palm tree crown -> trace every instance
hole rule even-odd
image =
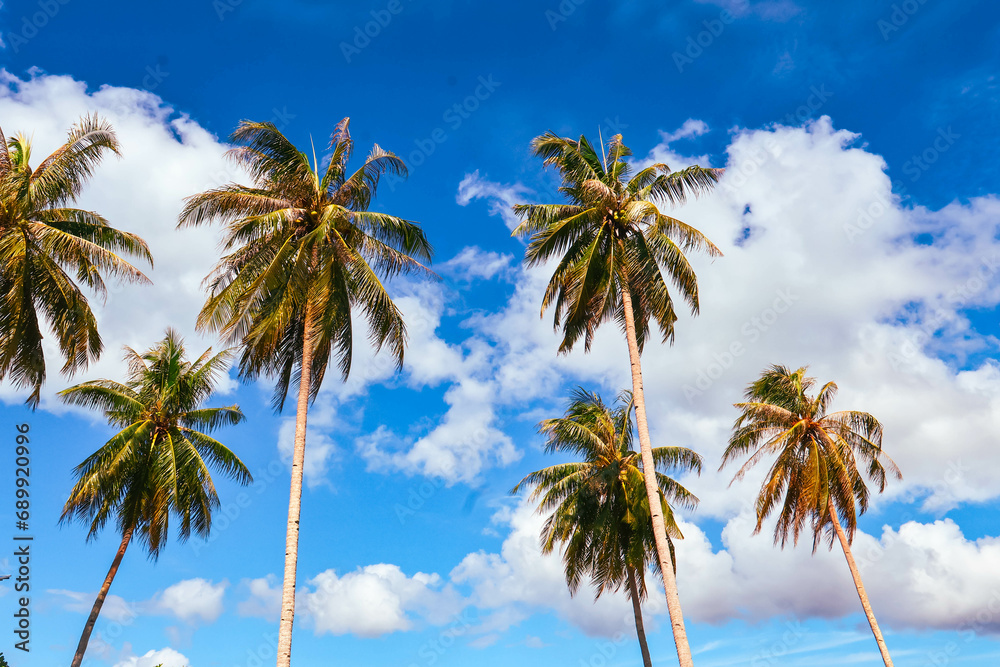
[[[251,175],[253,186],[231,184],[188,198],[178,225],[199,225],[214,219],[225,223],[224,255],[210,279],[210,296],[198,319],[199,327],[222,331],[231,342],[242,345],[241,377],[250,379],[263,374],[279,378],[274,399],[276,409],[281,409],[290,386],[298,382],[306,323],[309,319],[312,344],[310,396],[315,399],[332,353],[344,378],[350,373],[353,343],[352,310],[356,308],[368,318],[370,341],[379,349],[387,345],[401,365],[406,335],[402,316],[379,280],[402,272],[427,270],[418,260],[429,261],[432,249],[417,223],[369,209],[382,174],[406,174],[401,159],[375,145],[361,167],[351,174],[346,168],[354,147],[349,131],[349,118],[339,122],[331,138],[329,162],[322,171],[314,153],[312,163],[271,123],[242,122],[230,139],[237,145],[227,155]]]
[[[631,601],[644,667],[651,667],[652,661],[646,640],[640,604],[646,595],[645,573],[648,566],[662,575],[654,526],[639,452],[633,451],[632,392],[623,392],[613,410],[605,405],[599,396],[580,389],[575,392],[564,417],[543,421],[539,430],[548,436],[546,451],[570,453],[582,457],[584,461],[554,465],[527,475],[511,492],[515,493],[523,486],[534,487],[529,499],[538,502],[538,513],[552,512],[543,525],[540,538],[543,553],[550,553],[558,543],[565,545],[562,558],[571,595],[576,593],[583,577],[588,574],[598,597],[606,590],[616,591],[625,587]],[[665,473],[670,469],[701,471],[701,456],[688,449],[675,446],[652,449],[660,513],[664,518],[662,539],[667,542],[673,574],[675,566],[672,538],[682,538],[669,501],[692,510],[698,502],[696,497]]]
[[[0,281],[0,381],[9,377],[17,387],[32,388],[27,402],[36,408],[45,376],[41,319],[45,319],[52,329],[65,362],[61,371],[71,375],[99,357],[103,347],[95,317],[78,283],[103,296],[106,289],[102,274],[129,281],[149,282],[142,273],[115,253],[124,252],[153,263],[148,247],[138,236],[114,229],[100,214],[66,206],[75,200],[107,151],[119,156],[119,144],[111,125],[95,116],[83,117],[69,132],[66,142],[35,168],[30,167],[32,142],[26,135],[18,134],[8,141],[0,130]]]
[[[585,575],[589,575],[599,597],[605,590],[619,590],[625,583],[630,569],[637,577],[641,595],[645,595],[644,573],[647,567],[659,570],[639,454],[634,448],[633,405],[631,392],[622,392],[614,409],[605,405],[600,396],[578,389],[574,394],[564,417],[542,421],[538,430],[548,437],[545,452],[566,453],[581,457],[583,461],[559,464],[528,474],[511,492],[516,493],[523,487],[534,487],[529,499],[538,503],[538,513],[551,513],[544,525],[540,537],[543,553],[550,553],[558,543],[564,544],[563,558],[568,586],[574,594]],[[698,499],[666,473],[671,470],[701,472],[702,457],[689,449],[680,447],[653,448],[660,499],[669,538],[682,538],[670,504],[689,509],[696,507]]]
[[[207,537],[211,526],[211,512],[220,503],[208,470],[211,464],[243,485],[253,480],[248,470],[231,450],[207,434],[221,426],[238,424],[245,419],[238,406],[202,408],[232,355],[226,351],[210,357],[210,349],[194,362],[187,361],[181,339],[170,329],[163,341],[141,355],[126,347],[129,376],[125,383],[102,379],[78,384],[59,393],[66,403],[101,410],[111,425],[122,429],[74,470],[78,479],[63,510],[62,520],[79,519],[89,523],[88,538],[94,538],[110,518],[115,517],[121,533],[136,532],[153,559],[157,558],[167,539],[170,514],[179,517],[179,536],[184,540],[193,533]]]
[[[673,339],[676,316],[672,298],[663,277],[663,269],[695,314],[699,306],[696,277],[683,252],[701,249],[716,257],[722,252],[698,230],[659,211],[658,204],[681,205],[691,195],[698,195],[712,189],[722,170],[692,166],[677,172],[658,162],[638,171],[625,159],[633,154],[616,134],[599,155],[584,135],[575,141],[550,132],[533,139],[532,149],[548,165],[555,165],[564,180],[560,191],[569,199],[566,204],[522,204],[513,209],[523,221],[512,234],[530,238],[524,261],[532,267],[556,257],[560,259],[544,295],[542,310],[555,306],[554,326],[565,334],[559,351],[569,351],[582,334],[588,350],[598,325],[613,318],[625,329],[622,298],[631,298],[635,315],[637,341],[640,351],[648,334],[650,318],[656,321],[665,341]]]
[[[733,478],[740,479],[765,457],[776,456],[756,500],[757,525],[754,532],[759,532],[766,517],[780,507],[774,534],[775,543],[784,546],[790,537],[795,544],[808,520],[813,534],[815,551],[825,530],[832,546],[835,533],[831,512],[839,514],[850,543],[857,526],[857,515],[865,512],[869,502],[869,491],[858,468],[859,462],[880,493],[884,490],[887,472],[898,479],[902,476],[897,466],[882,450],[882,424],[869,413],[854,411],[827,412],[837,392],[836,383],[828,382],[813,397],[806,394],[815,384],[815,378],[806,377],[806,366],[793,371],[775,364],[747,387],[744,402],[735,405],[741,412],[735,423],[733,434],[723,455],[721,468],[740,457],[750,456]]]

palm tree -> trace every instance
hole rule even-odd
[[[527,266],[538,266],[558,257],[557,265],[543,297],[542,316],[550,305],[555,308],[554,327],[562,328],[563,339],[558,351],[567,353],[582,335],[588,351],[598,325],[614,318],[626,335],[630,358],[633,392],[647,498],[653,510],[651,519],[678,658],[682,667],[693,665],[677,591],[664,517],[657,501],[657,486],[643,390],[640,356],[649,332],[651,318],[658,324],[664,342],[673,340],[676,317],[673,301],[663,277],[664,270],[695,314],[699,307],[696,276],[684,253],[693,250],[706,250],[711,257],[722,254],[700,231],[659,211],[658,204],[678,205],[713,188],[722,171],[693,166],[674,173],[663,163],[653,164],[630,176],[634,168],[626,160],[632,153],[622,142],[621,134],[613,136],[599,156],[585,136],[575,140],[549,132],[532,140],[533,152],[560,172],[567,203],[515,205],[514,212],[523,220],[512,235],[531,238],[524,257]]]
[[[115,254],[122,251],[153,263],[147,246],[138,236],[114,229],[97,213],[68,207],[77,197],[107,151],[119,155],[119,143],[110,124],[94,115],[81,118],[70,130],[66,142],[34,169],[30,166],[32,141],[21,133],[8,141],[0,130],[0,294],[0,381],[10,378],[17,388],[32,388],[26,403],[37,408],[46,373],[40,319],[45,319],[53,331],[65,362],[61,372],[71,375],[99,357],[103,347],[93,312],[77,282],[104,296],[106,289],[101,273],[132,282],[150,282],[139,270]]]
[[[516,493],[524,486],[534,487],[529,499],[538,502],[539,513],[551,512],[540,534],[543,553],[551,553],[557,543],[564,544],[563,561],[570,593],[575,594],[584,575],[589,575],[599,597],[606,590],[616,591],[625,586],[632,604],[637,633],[645,667],[652,667],[644,630],[640,604],[646,595],[645,572],[648,566],[658,571],[659,563],[653,556],[656,548],[639,454],[633,450],[632,393],[623,391],[613,411],[598,396],[580,389],[575,392],[564,417],[543,421],[538,429],[548,437],[546,453],[566,452],[584,457],[582,462],[558,464],[532,473],[524,478],[511,492]],[[667,541],[673,554],[672,538],[683,538],[667,499],[683,507],[693,509],[698,499],[663,471],[671,469],[701,472],[701,457],[689,449],[678,447],[660,447],[652,451],[657,470],[658,504],[665,519]]]
[[[253,481],[248,469],[231,450],[207,434],[222,426],[239,424],[245,418],[237,405],[215,408],[202,408],[232,355],[227,351],[210,357],[210,348],[194,362],[186,361],[182,340],[169,328],[164,339],[141,355],[126,346],[125,359],[130,369],[125,384],[104,379],[81,383],[58,394],[69,404],[101,410],[111,426],[122,429],[75,469],[77,481],[63,509],[61,522],[77,519],[89,524],[88,540],[95,538],[110,518],[114,519],[123,538],[91,611],[71,666],[80,666],[98,616],[126,550],[133,538],[138,538],[154,561],[166,543],[171,513],[180,521],[178,536],[184,541],[193,533],[205,538],[210,534],[212,510],[220,505],[209,471],[210,464],[243,485]]]
[[[379,350],[387,345],[401,367],[407,335],[402,316],[381,281],[406,271],[428,272],[417,259],[428,261],[433,250],[416,222],[369,210],[382,174],[406,174],[405,164],[395,155],[375,145],[359,169],[352,174],[346,170],[353,148],[347,117],[336,126],[330,145],[332,153],[322,171],[314,153],[312,163],[271,123],[242,122],[230,139],[236,145],[227,155],[250,174],[254,185],[229,184],[188,198],[178,226],[199,225],[216,219],[225,224],[224,255],[209,279],[210,296],[198,319],[199,328],[222,332],[230,342],[241,345],[240,376],[247,381],[263,375],[278,378],[273,400],[275,409],[281,411],[290,386],[297,383],[298,389],[277,666],[286,667],[290,664],[303,467],[308,404],[316,398],[332,354],[345,380],[350,372],[353,342],[352,312],[355,308],[368,320],[369,340]]]
[[[827,412],[837,392],[837,384],[828,381],[814,397],[806,394],[815,385],[815,378],[805,376],[807,366],[793,372],[784,366],[773,365],[747,387],[744,403],[734,404],[741,412],[734,425],[733,434],[723,455],[721,469],[735,459],[749,455],[748,459],[736,474],[733,481],[743,478],[747,471],[767,456],[776,455],[756,500],[757,523],[754,533],[761,531],[763,521],[781,504],[774,533],[775,543],[784,547],[790,534],[795,545],[808,519],[813,533],[813,553],[817,548],[825,530],[831,550],[835,534],[843,549],[863,607],[886,667],[893,664],[869,602],[850,548],[856,528],[857,516],[867,510],[870,495],[858,467],[859,460],[880,493],[884,490],[887,471],[897,479],[902,477],[898,467],[882,450],[882,424],[869,413],[853,411]]]

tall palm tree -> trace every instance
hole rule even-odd
[[[253,481],[248,469],[231,450],[207,434],[222,426],[239,424],[245,418],[237,405],[215,408],[202,407],[213,391],[231,356],[228,351],[210,357],[210,348],[194,362],[186,361],[183,343],[176,333],[168,329],[164,339],[141,355],[127,346],[125,357],[129,370],[126,383],[103,379],[86,382],[59,392],[65,402],[102,411],[111,425],[121,429],[109,441],[75,468],[77,482],[63,508],[61,521],[79,520],[89,524],[88,540],[95,538],[110,518],[114,520],[123,538],[91,611],[71,666],[79,667],[101,609],[126,550],[136,537],[155,561],[166,544],[171,513],[180,521],[178,535],[183,541],[193,533],[205,538],[210,534],[212,511],[220,504],[209,470],[210,464],[243,485]]]
[[[557,543],[564,544],[563,561],[570,593],[575,594],[584,576],[589,575],[599,597],[606,590],[616,591],[625,586],[632,604],[636,628],[645,667],[652,667],[645,635],[640,604],[646,595],[645,572],[649,566],[658,571],[655,542],[639,453],[633,450],[632,393],[622,392],[614,409],[605,405],[599,396],[580,389],[575,392],[564,417],[543,421],[538,429],[548,437],[546,453],[564,452],[584,457],[583,461],[555,465],[532,473],[524,478],[511,492],[516,493],[524,486],[534,487],[529,499],[539,502],[538,512],[551,514],[543,526],[540,536],[543,553],[551,553]],[[665,473],[672,469],[701,472],[701,457],[689,449],[678,447],[653,448],[658,490],[658,504],[665,519],[667,541],[673,554],[672,538],[683,538],[668,500],[692,510],[697,504],[697,498]]]
[[[700,231],[659,211],[659,204],[678,205],[713,188],[722,171],[694,166],[673,173],[666,164],[656,163],[636,172],[626,159],[632,154],[617,134],[598,153],[584,135],[575,141],[549,132],[532,140],[533,152],[560,172],[566,204],[517,204],[513,210],[523,220],[512,235],[530,238],[524,261],[529,267],[559,259],[543,298],[542,315],[550,305],[555,309],[554,326],[564,332],[559,351],[566,353],[583,336],[588,351],[598,325],[614,318],[625,333],[629,352],[637,426],[648,502],[653,509],[651,519],[678,658],[682,667],[693,665],[677,591],[664,517],[659,505],[643,388],[640,358],[653,319],[658,324],[664,342],[673,340],[676,317],[673,300],[664,281],[664,271],[695,314],[699,307],[696,275],[683,253],[701,249],[714,257],[722,254]]]
[[[750,457],[736,474],[733,481],[743,478],[747,471],[767,456],[776,456],[756,500],[757,521],[755,534],[761,530],[763,521],[781,504],[774,534],[775,543],[784,547],[790,535],[795,545],[808,519],[813,535],[813,552],[817,549],[825,531],[832,549],[835,534],[843,550],[864,610],[886,667],[891,667],[893,663],[872,610],[850,548],[857,525],[856,518],[868,508],[869,491],[858,469],[859,460],[880,493],[884,490],[887,472],[901,480],[899,468],[882,450],[882,424],[869,413],[854,411],[827,412],[838,390],[835,383],[827,382],[814,397],[806,394],[815,385],[815,378],[805,376],[807,366],[793,372],[784,366],[773,365],[747,387],[744,402],[734,405],[741,411],[722,459],[721,469],[734,460],[746,456]]]
[[[63,373],[72,374],[99,357],[103,347],[93,312],[78,283],[104,297],[105,285],[101,273],[128,281],[150,282],[140,271],[115,253],[124,252],[153,263],[147,246],[138,236],[115,229],[97,213],[70,207],[106,153],[119,154],[119,143],[110,124],[94,115],[81,118],[70,130],[66,142],[34,168],[30,167],[32,142],[26,135],[18,134],[8,141],[0,129],[0,328],[0,381],[10,378],[16,387],[32,389],[26,402],[35,409],[40,401],[40,390],[46,376],[40,319],[45,319],[53,331],[64,360]]]
[[[430,261],[432,249],[418,223],[370,210],[382,174],[406,174],[405,164],[395,155],[375,145],[359,169],[351,174],[346,167],[354,149],[349,130],[349,119],[345,118],[335,127],[330,144],[331,154],[322,170],[314,152],[312,163],[271,123],[242,122],[231,138],[230,159],[247,170],[254,182],[250,186],[230,184],[188,198],[178,225],[199,225],[216,219],[225,225],[224,256],[209,279],[210,296],[198,319],[199,328],[222,332],[230,342],[241,345],[240,375],[247,380],[264,375],[277,378],[273,407],[280,411],[292,384],[298,387],[277,666],[286,667],[290,664],[303,468],[308,405],[317,395],[328,365],[334,357],[344,380],[350,372],[353,342],[352,313],[355,308],[367,319],[369,339],[377,349],[388,346],[401,367],[407,335],[402,316],[381,281],[406,271],[428,272],[418,260]]]

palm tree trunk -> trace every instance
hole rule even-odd
[[[657,482],[645,406],[640,358],[630,291],[623,283],[622,297],[631,367],[631,373],[644,479],[651,513],[655,543],[663,580],[667,604],[680,667],[694,667],[678,595],[673,565],[669,549]]]
[[[131,538],[133,531],[130,529],[125,532],[122,541],[94,604],[84,629],[72,662],[70,667],[80,667],[98,617]]]
[[[831,497],[828,504],[829,512],[839,540],[846,558],[864,611],[879,648],[885,667],[893,667],[893,663],[871,607],[866,593],[848,541],[839,521],[836,510]]]
[[[277,657],[277,667],[290,667],[292,634],[295,606],[296,575],[303,472],[306,438],[307,417],[311,377],[311,366],[313,354],[312,346],[315,324],[311,308],[307,305],[304,329],[300,382],[297,405],[288,515],[286,533],[286,545]]]
[[[642,617],[639,595],[637,588],[634,572],[631,568],[627,568],[629,592],[633,607],[637,635],[642,654],[644,667],[652,667],[651,660],[646,639]]]

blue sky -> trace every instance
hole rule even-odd
[[[121,376],[120,346],[148,347],[174,324],[195,353],[219,342],[194,333],[199,283],[215,258],[214,230],[173,231],[182,197],[240,176],[222,162],[225,139],[241,119],[274,120],[299,146],[324,146],[336,121],[348,115],[359,151],[378,141],[410,164],[409,180],[384,182],[376,207],[421,222],[435,247],[438,281],[393,284],[413,334],[403,373],[359,346],[355,373],[345,386],[331,375],[312,412],[299,567],[300,598],[294,649],[296,664],[448,665],[554,661],[595,666],[635,664],[640,660],[624,597],[567,596],[557,560],[537,554],[538,517],[508,490],[527,472],[549,464],[533,425],[558,413],[577,384],[612,396],[628,384],[625,344],[611,327],[599,336],[592,353],[558,357],[549,321],[537,318],[544,273],[519,268],[523,245],[510,237],[510,203],[553,200],[557,182],[527,150],[531,138],[549,129],[571,136],[622,133],[637,159],[729,167],[715,195],[677,212],[723,247],[722,259],[694,258],[702,288],[702,316],[680,318],[675,346],[653,347],[644,356],[654,439],[691,446],[707,457],[706,475],[685,481],[703,502],[686,520],[677,576],[698,665],[880,665],[840,551],[775,550],[767,534],[751,537],[747,508],[755,487],[714,472],[742,388],[769,363],[800,365],[841,385],[840,407],[870,410],[886,424],[885,446],[905,472],[860,522],[859,561],[897,666],[997,664],[1000,592],[995,433],[1000,426],[996,173],[1000,10],[985,1],[815,2],[788,0],[606,4],[594,0],[530,3],[207,0],[166,4],[43,0],[0,5],[0,128],[33,134],[41,156],[55,148],[74,119],[91,110],[111,117],[124,143],[124,160],[105,163],[80,202],[150,241],[157,262],[151,288],[117,288],[97,310],[107,349],[100,363],[72,380]],[[223,505],[211,541],[171,542],[156,564],[131,549],[115,582],[91,665],[115,667],[247,666],[271,661],[287,501],[291,412],[272,414],[267,385],[239,386],[232,380],[215,402],[239,402],[249,421],[220,435],[242,457],[258,480],[247,490],[219,483]],[[118,541],[110,531],[88,544],[80,527],[56,525],[76,465],[111,435],[96,416],[65,410],[51,396],[71,381],[58,377],[53,356],[43,406],[32,414],[14,389],[0,384],[0,424],[30,423],[34,441],[33,652],[10,651],[6,627],[0,647],[16,667],[68,660]],[[654,664],[675,662],[663,603],[647,603]],[[8,583],[0,584],[2,617],[14,603]],[[12,502],[0,502],[0,525],[12,526]],[[4,463],[0,483],[10,489],[14,472]]]

